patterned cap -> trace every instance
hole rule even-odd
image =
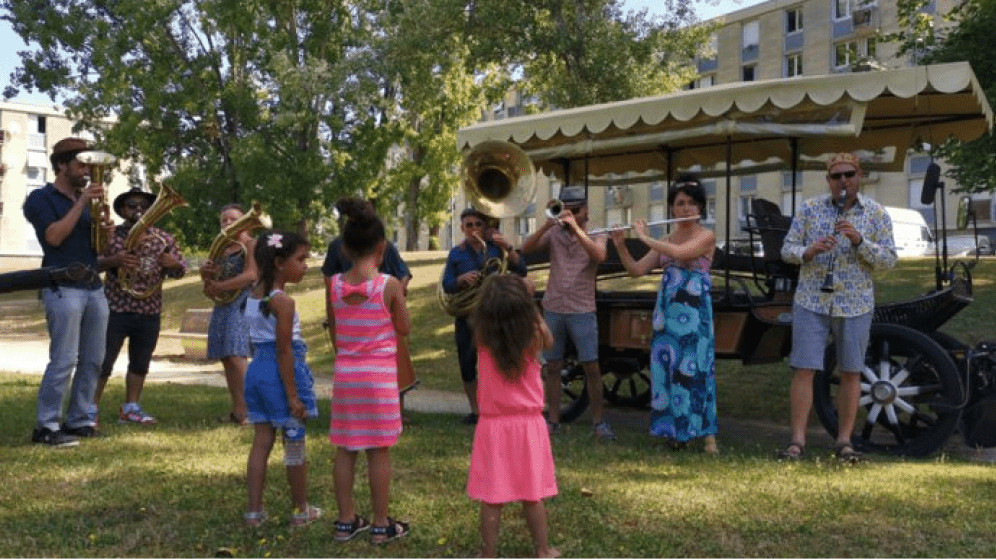
[[[860,162],[857,156],[852,153],[846,152],[841,152],[833,155],[829,160],[827,166],[827,171],[830,171],[835,165],[844,164],[849,164],[855,167],[856,170],[862,170]]]

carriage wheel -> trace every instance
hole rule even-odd
[[[860,405],[853,442],[863,449],[917,457],[928,455],[942,446],[958,424],[963,391],[957,368],[949,354],[928,335],[901,325],[877,323],[872,325],[864,369],[861,373],[861,388]],[[826,351],[825,371],[817,372],[814,383],[814,406],[822,424],[831,436],[836,437],[838,425],[835,403],[840,381],[835,362],[834,345]]]
[[[561,383],[562,391],[561,400],[560,421],[564,423],[570,423],[580,417],[587,408],[589,403],[589,398],[586,385],[586,378],[583,368],[575,356],[568,356],[565,361],[565,365],[561,372]]]
[[[603,383],[603,396],[611,405],[638,408],[646,407],[649,403],[651,395],[651,382],[649,374],[649,367],[637,358],[610,357],[601,360],[600,367]]]

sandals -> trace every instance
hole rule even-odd
[[[802,458],[804,454],[805,446],[797,442],[790,442],[787,446],[778,452],[777,456],[779,460],[798,460]]]
[[[293,527],[303,527],[309,525],[324,515],[324,511],[320,508],[309,505],[302,511],[295,509],[291,516],[290,525]]]
[[[246,527],[257,527],[263,524],[267,520],[268,516],[267,511],[262,511],[244,512],[243,517],[244,523]]]
[[[838,460],[842,463],[855,464],[861,461],[863,456],[861,452],[855,450],[853,446],[849,443],[838,443],[835,453]]]
[[[381,527],[377,526],[370,527],[371,543],[375,545],[382,545],[410,534],[410,524],[405,522],[398,521],[392,518],[388,517],[388,526]]]
[[[360,532],[365,531],[370,529],[370,522],[361,516],[356,515],[353,521],[349,523],[336,522],[335,527],[336,534],[334,537],[335,541],[346,542],[357,536]]]

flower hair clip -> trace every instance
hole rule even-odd
[[[269,236],[267,243],[268,247],[273,247],[278,249],[282,248],[282,235],[278,233]]]

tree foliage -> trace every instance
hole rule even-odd
[[[372,198],[390,226],[399,207],[404,209],[410,247],[414,248],[420,226],[438,227],[450,217],[450,200],[458,187],[459,154],[454,148],[456,130],[473,122],[502,99],[511,86],[549,106],[568,107],[660,93],[676,89],[693,77],[689,63],[706,42],[707,30],[692,25],[691,0],[667,0],[667,19],[623,11],[616,0],[1,0],[0,14],[24,40],[37,43],[40,50],[20,52],[22,61],[4,95],[11,96],[21,87],[65,98],[68,117],[96,135],[104,149],[142,165],[150,177],[166,178],[192,205],[173,213],[163,224],[188,244],[204,246],[217,231],[216,213],[224,203],[260,201],[278,226],[301,228],[323,221],[329,206],[342,194]]]
[[[960,61],[969,61],[991,106],[996,106],[996,68],[991,61],[991,38],[996,35],[996,0],[964,0],[945,16],[954,25],[935,28],[932,17],[924,11],[926,0],[898,0],[900,20],[904,30],[895,36],[900,45],[900,54],[912,55],[918,64],[927,64]],[[990,133],[970,142],[947,140],[933,147],[933,154],[946,160],[952,166],[946,174],[958,182],[957,192],[987,192],[996,189],[996,136]]]

